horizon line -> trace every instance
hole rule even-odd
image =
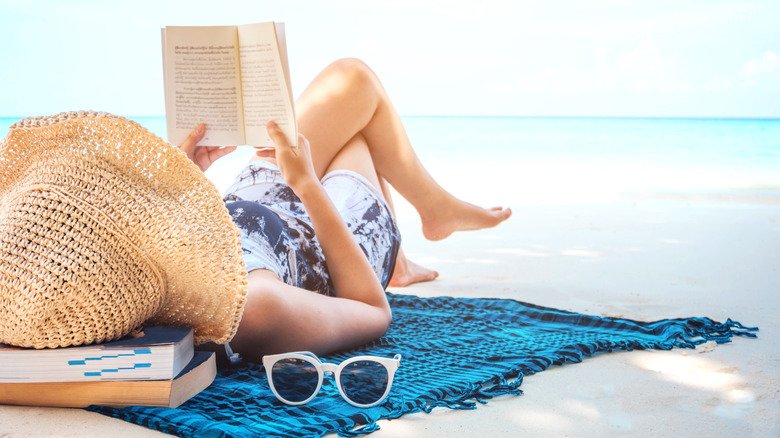
[[[449,114],[404,114],[406,115],[399,115],[403,118],[481,118],[485,119],[492,118],[497,119],[501,118],[508,119],[615,119],[638,120],[720,120],[728,121],[729,120],[738,121],[780,121],[780,115],[776,116],[754,116],[750,117],[742,116],[651,116],[629,115],[486,115],[464,114],[457,115]],[[165,115],[122,115],[122,117],[131,118],[165,118]],[[9,119],[22,120],[26,118],[39,116],[0,115],[0,119]]]

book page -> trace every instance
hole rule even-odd
[[[198,123],[206,123],[206,135],[198,145],[226,146],[246,144],[244,129],[239,59],[238,35],[236,26],[182,27],[169,27],[163,28],[165,94],[168,141],[179,146]]]
[[[272,22],[238,26],[245,126],[247,144],[257,147],[273,147],[273,143],[267,134],[265,124],[272,119],[277,123],[291,145],[297,145],[297,122],[295,117],[286,56],[286,43],[283,55],[280,49],[280,43],[277,39],[276,24]]]
[[[286,83],[288,87],[288,92],[290,95],[291,102],[295,102],[292,95],[291,83],[288,59],[286,41],[286,36],[285,27],[284,23],[275,23],[276,32],[277,36],[277,41],[279,49],[282,66],[284,70],[285,77]]]

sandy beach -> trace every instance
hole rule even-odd
[[[404,252],[413,261],[441,273],[437,280],[388,291],[424,297],[486,297],[510,299],[586,314],[648,321],[701,316],[760,328],[756,338],[738,337],[725,344],[705,343],[690,350],[612,352],[524,377],[521,396],[498,396],[472,410],[437,409],[382,422],[370,438],[547,437],[780,437],[780,69],[780,0],[651,2],[561,0],[553,2],[465,1],[230,1],[223,4],[207,1],[0,0],[0,139],[20,119],[81,110],[103,111],[131,119],[169,142],[167,116],[183,129],[202,121],[214,132],[218,126],[250,127],[257,117],[277,118],[269,92],[275,80],[283,97],[311,96],[296,104],[302,134],[322,138],[321,121],[348,126],[368,140],[373,151],[390,143],[373,139],[397,130],[397,123],[373,123],[397,112],[415,152],[434,179],[458,198],[486,207],[512,207],[513,217],[494,229],[457,233],[439,243],[425,240],[415,209],[396,194],[394,201]],[[119,437],[145,438],[169,435],[86,410],[0,405],[0,438]],[[270,64],[254,59],[269,46],[239,40],[237,26],[272,21],[286,26],[268,42],[283,45],[285,70],[271,75]],[[182,63],[161,45],[161,30],[169,26],[224,26],[225,43],[194,41],[173,49],[193,54]],[[330,62],[345,58],[362,59],[377,75],[394,106],[389,108],[375,81],[351,75],[304,90]],[[255,149],[247,145],[220,159],[204,173],[223,194]],[[411,191],[401,172],[386,172],[389,153],[372,154],[390,183]],[[343,100],[335,90],[370,85],[372,93]],[[21,163],[24,150],[15,148],[0,163]],[[165,62],[182,66],[175,78],[164,78]],[[0,186],[9,177],[0,169]]]
[[[498,398],[467,412],[437,409],[431,414],[413,414],[394,421],[381,421],[376,437],[513,436],[744,436],[767,437],[780,435],[780,333],[776,289],[780,281],[780,205],[774,192],[745,195],[733,193],[716,195],[679,193],[675,195],[629,194],[608,202],[520,202],[513,206],[514,218],[496,229],[457,234],[442,242],[425,242],[409,206],[400,203],[398,213],[406,250],[411,258],[442,273],[435,282],[390,291],[424,296],[493,297],[510,298],[583,313],[647,320],[692,316],[707,316],[720,321],[731,318],[761,329],[758,339],[738,338],[726,345],[704,344],[693,350],[619,352],[602,355],[524,378],[524,396]],[[162,435],[145,428],[81,410],[0,406],[0,435],[12,437],[117,436],[149,437]]]

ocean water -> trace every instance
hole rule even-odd
[[[736,193],[780,200],[780,120],[586,118],[472,117],[405,117],[404,121],[410,139],[423,162],[433,176],[456,195],[490,205],[523,202],[600,202],[614,200],[628,193]],[[240,148],[237,152],[221,160],[206,174],[223,191],[251,153],[251,148]],[[165,121],[163,117],[130,117],[165,139]],[[0,132],[5,133],[16,118],[0,118]]]

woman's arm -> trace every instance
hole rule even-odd
[[[269,271],[263,270],[252,271],[249,276],[249,288],[244,315],[235,338],[231,343],[235,350],[254,359],[263,354],[289,351],[308,350],[321,354],[365,343],[384,334],[391,320],[391,311],[383,288],[367,259],[322,186],[312,166],[308,142],[301,134],[297,147],[292,147],[275,124],[268,123],[269,134],[276,144],[276,160],[286,181],[303,203],[310,217],[315,233],[322,248],[337,297],[329,297],[287,285]]]
[[[357,300],[323,295],[286,284],[269,271],[260,269],[249,272],[249,285],[244,313],[236,335],[230,343],[233,350],[252,360],[258,360],[265,354],[305,350],[320,355],[366,343],[383,335],[387,330],[390,320],[390,311]]]
[[[298,147],[291,147],[283,134],[273,122],[269,122],[268,127],[269,134],[276,145],[276,158],[284,179],[303,203],[310,218],[316,235],[323,250],[328,268],[337,296],[360,301],[373,306],[389,309],[384,290],[363,252],[324,189],[314,170],[310,156],[309,144],[303,135],[299,135]]]

